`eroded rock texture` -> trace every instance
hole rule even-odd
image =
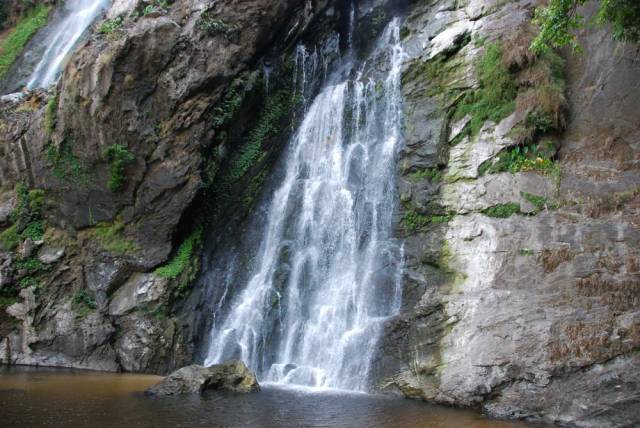
[[[239,393],[248,393],[260,391],[260,387],[254,374],[240,361],[231,361],[226,363],[206,367],[195,365],[184,367],[171,374],[158,383],[147,390],[145,394],[163,396],[185,394],[202,393],[207,390],[227,391]]]
[[[630,426],[640,423],[639,379],[640,311],[639,243],[640,173],[637,162],[640,151],[640,89],[637,78],[640,68],[637,46],[615,44],[606,29],[590,30],[579,36],[585,55],[563,52],[569,114],[566,131],[544,135],[559,146],[555,173],[524,169],[494,173],[481,167],[519,143],[513,130],[520,119],[517,111],[495,124],[488,120],[475,136],[462,133],[470,118],[451,116],[461,92],[478,89],[478,61],[494,41],[508,47],[510,38],[531,21],[533,1],[489,2],[471,0],[464,2],[435,1],[415,6],[407,21],[409,58],[405,74],[406,145],[400,160],[402,204],[398,231],[406,236],[405,304],[402,316],[388,327],[380,365],[387,369],[397,363],[398,369],[381,386],[399,389],[404,395],[449,404],[479,406],[495,416],[539,419],[581,426]]]
[[[174,306],[184,298],[198,269],[201,226],[225,209],[245,216],[261,183],[253,178],[262,177],[280,148],[293,104],[277,105],[278,116],[265,112],[269,99],[260,74],[265,62],[285,68],[296,42],[312,25],[327,22],[330,29],[340,17],[340,9],[327,1],[279,0],[174,2],[166,10],[159,7],[150,12],[145,1],[116,1],[71,58],[57,87],[50,92],[38,91],[8,95],[0,100],[0,228],[0,290],[2,299],[0,362],[148,372],[163,372],[192,362],[193,332]],[[246,153],[245,140],[259,144],[261,157],[240,163],[241,171],[230,170],[236,152]],[[225,187],[208,207],[202,203],[223,178]],[[256,138],[258,125],[268,130]],[[229,184],[228,175],[238,182]]]

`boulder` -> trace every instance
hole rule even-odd
[[[163,396],[183,394],[203,393],[206,390],[210,390],[229,391],[241,393],[258,392],[260,388],[255,375],[247,367],[243,362],[236,360],[208,367],[204,367],[199,365],[191,365],[180,369],[165,378],[157,384],[148,389],[145,393],[149,395],[156,395]]]

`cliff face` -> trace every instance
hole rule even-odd
[[[528,417],[585,426],[631,426],[639,422],[638,401],[640,289],[639,265],[640,153],[639,95],[637,47],[613,43],[606,29],[584,31],[579,38],[585,53],[562,52],[562,59],[538,57],[526,52],[533,1],[489,2],[471,0],[467,2],[436,1],[414,7],[408,18],[407,48],[411,58],[406,65],[405,80],[406,147],[400,159],[402,206],[398,231],[406,236],[405,313],[389,327],[381,366],[387,369],[397,363],[400,373],[392,374],[384,386],[401,390],[404,395],[458,405],[481,405],[488,413],[502,417]],[[501,78],[506,89],[511,78],[518,98],[504,113],[485,115],[480,103]],[[543,69],[552,61],[563,64],[552,83],[558,94],[535,94],[546,86]],[[529,129],[536,113],[549,114],[551,126]],[[491,68],[490,52],[497,50],[499,62],[506,65],[500,73]]]
[[[584,426],[632,425],[640,422],[638,390],[640,371],[640,187],[639,61],[636,47],[614,43],[606,29],[586,30],[579,37],[585,53],[535,56],[526,50],[533,31],[530,24],[535,1],[433,0],[406,4],[403,37],[407,58],[404,68],[405,145],[398,160],[399,208],[397,234],[406,240],[402,315],[388,325],[375,368],[382,390],[446,404],[480,406],[495,416],[538,419]],[[37,364],[112,370],[163,372],[191,362],[202,321],[197,315],[206,297],[191,286],[197,276],[203,231],[211,241],[231,222],[240,222],[248,213],[295,120],[296,103],[289,94],[293,47],[300,38],[313,42],[346,23],[345,2],[289,0],[175,1],[167,10],[132,0],[118,0],[74,55],[55,91],[3,96],[0,107],[0,363]],[[360,31],[373,31],[394,2],[371,1],[359,4]],[[266,70],[272,70],[269,92],[265,88]]]
[[[246,198],[260,189],[259,181],[245,191],[244,177],[253,178],[268,168],[269,156],[249,160],[228,180],[236,152],[245,153],[244,143],[258,125],[269,126],[258,142],[266,153],[277,152],[291,106],[278,105],[279,113],[262,121],[269,97],[261,92],[262,62],[280,54],[285,65],[287,51],[312,23],[335,21],[339,14],[328,1],[306,2],[293,0],[208,2],[175,1],[167,10],[134,1],[116,1],[106,17],[73,56],[55,90],[7,96],[2,99],[0,135],[0,177],[2,181],[2,221],[1,281],[3,322],[0,361],[21,364],[53,365],[96,369],[163,372],[192,360],[193,336],[172,307],[187,294],[187,287],[198,270],[198,252],[202,223],[232,204],[238,217],[249,206],[237,206],[237,199]],[[236,200],[216,199],[216,207],[198,206],[189,211],[197,194],[206,194],[223,179]],[[240,112],[258,117],[245,119],[230,132],[226,130]],[[12,318],[3,317],[6,308]]]

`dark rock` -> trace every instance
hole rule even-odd
[[[197,365],[193,365],[182,368],[167,377],[157,384],[146,391],[146,394],[164,396],[169,395],[201,393],[207,390],[229,391],[240,393],[258,392],[260,388],[255,375],[246,366],[242,361],[231,361],[226,363],[207,367]]]

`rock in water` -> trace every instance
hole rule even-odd
[[[255,374],[250,371],[242,361],[230,361],[223,364],[214,365],[209,367],[205,367],[198,365],[191,365],[180,369],[165,378],[157,384],[147,390],[145,393],[149,395],[162,395],[160,396],[195,393],[201,393],[207,390],[217,390],[244,393],[256,392],[260,390]]]

